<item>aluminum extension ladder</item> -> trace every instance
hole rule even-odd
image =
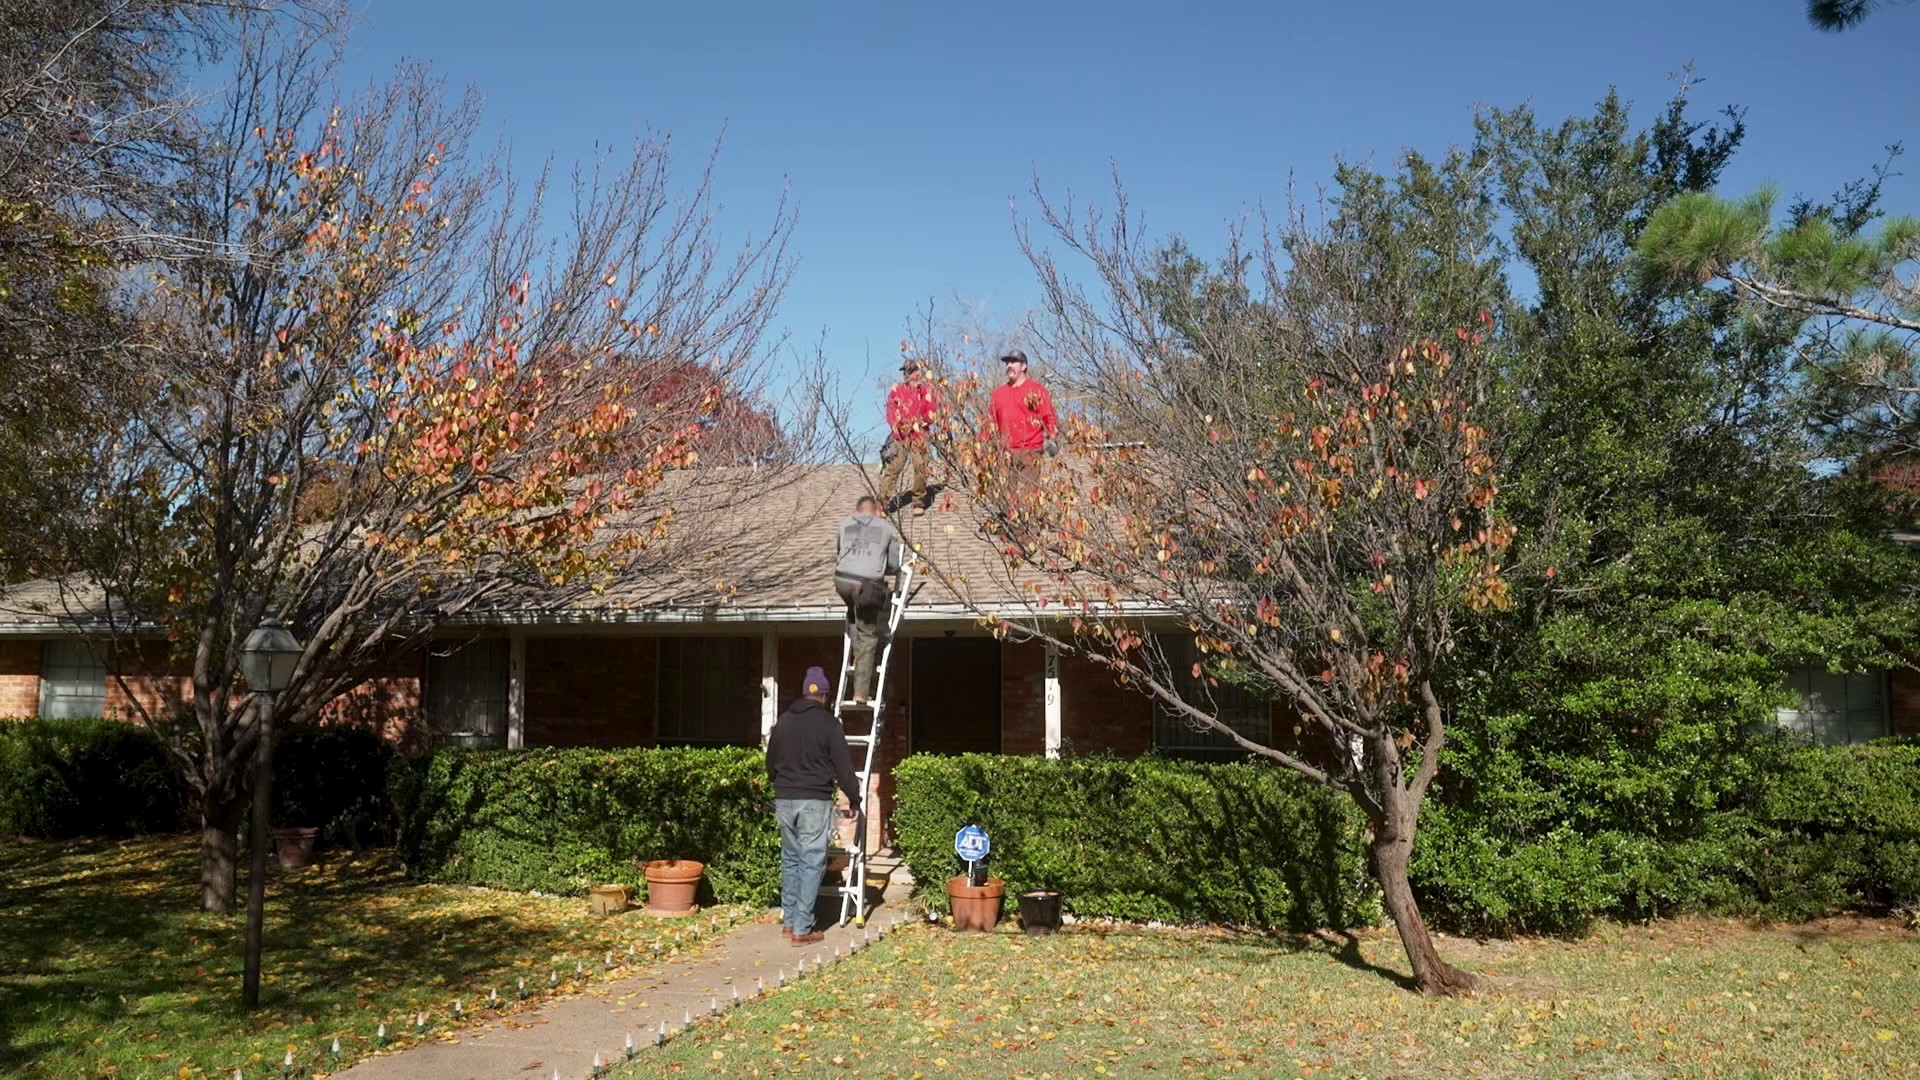
[[[882,707],[889,661],[896,631],[910,599],[914,561],[910,553],[898,570],[896,586],[890,598],[885,632],[877,659],[874,692],[869,704],[851,702],[847,691],[854,673],[852,621],[843,626],[843,655],[833,708],[834,715],[844,723],[843,710],[871,711],[872,722],[867,733],[845,735],[850,748],[864,747],[864,758],[855,775],[863,798],[854,823],[852,850],[845,853],[850,861],[837,890],[843,900],[839,922],[843,926],[850,918],[856,927],[865,924],[867,912],[866,875],[866,829],[875,794],[871,786],[882,733]],[[830,850],[830,858],[844,853]]]

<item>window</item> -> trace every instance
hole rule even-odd
[[[760,742],[760,690],[752,661],[760,640],[746,637],[665,637],[658,640],[659,687],[657,741],[660,745],[716,746],[721,745],[757,746]]]
[[[1859,673],[1833,673],[1822,668],[1795,668],[1788,673],[1788,685],[1799,697],[1798,707],[1778,710],[1778,720],[1783,726],[1805,735],[1821,745],[1842,745],[1886,737],[1890,734],[1886,673],[1882,671]]]
[[[43,643],[39,705],[38,712],[42,718],[59,719],[98,717],[105,713],[106,671],[103,661],[92,646],[83,641],[58,641]]]
[[[1241,686],[1222,680],[1210,687],[1190,673],[1198,655],[1192,636],[1164,637],[1159,642],[1177,682],[1176,687],[1186,701],[1202,708],[1213,708],[1215,716],[1244,737],[1263,744],[1272,743],[1272,703]],[[1199,728],[1190,719],[1156,702],[1154,721],[1154,746],[1157,751],[1174,756],[1215,757],[1240,755],[1246,752],[1221,732]]]
[[[437,643],[429,650],[427,673],[429,717],[436,732],[458,746],[505,746],[509,644],[505,638]]]

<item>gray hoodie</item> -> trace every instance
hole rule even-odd
[[[901,536],[890,521],[873,515],[860,513],[850,516],[838,526],[837,557],[835,571],[836,576],[873,581],[900,570]]]

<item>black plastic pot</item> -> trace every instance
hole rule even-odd
[[[1060,902],[1061,894],[1058,890],[1038,889],[1019,893],[1018,900],[1020,920],[1027,935],[1049,934],[1057,930],[1061,924]]]

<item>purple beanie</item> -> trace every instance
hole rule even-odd
[[[831,688],[823,669],[817,665],[807,669],[804,678],[804,695],[825,695],[831,693]]]

